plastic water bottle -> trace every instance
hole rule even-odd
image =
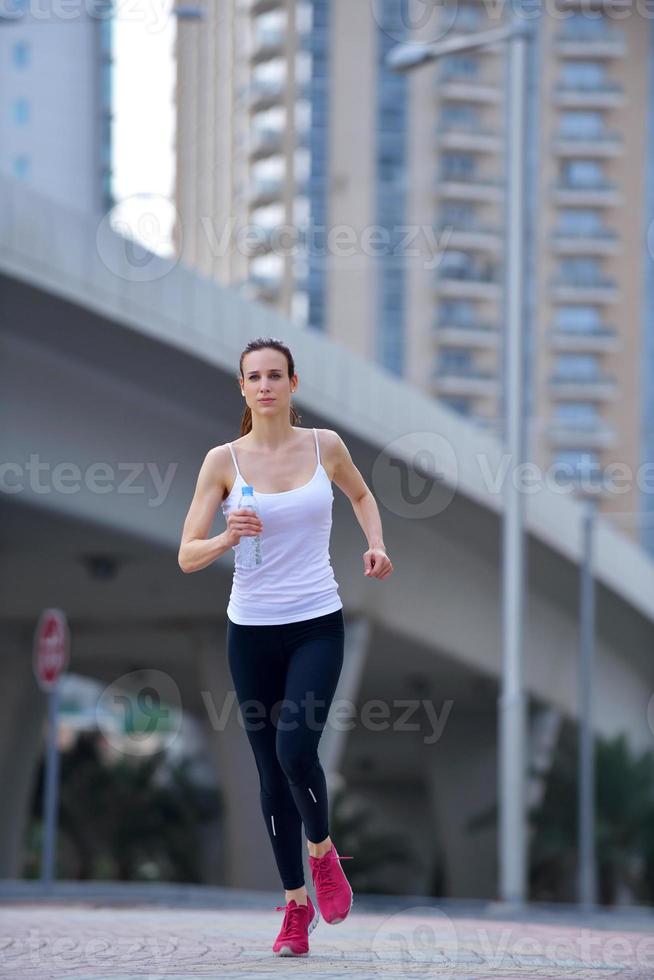
[[[240,565],[245,568],[253,568],[262,563],[261,544],[261,538],[259,534],[256,535],[242,535],[237,546]],[[258,511],[255,500],[253,495],[254,491],[252,485],[243,485],[242,492],[238,505],[238,509],[247,508],[258,516]]]

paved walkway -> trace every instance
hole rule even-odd
[[[134,896],[73,898],[65,895],[46,899],[18,895],[0,887],[0,976],[9,980],[128,980],[190,980],[197,977],[244,978],[307,976],[332,979],[381,977],[483,980],[513,978],[584,980],[619,977],[640,980],[654,979],[654,916],[603,913],[584,917],[572,911],[556,912],[530,907],[511,917],[498,903],[477,903],[477,914],[465,914],[465,903],[419,904],[421,899],[371,902],[358,895],[348,919],[333,927],[321,921],[310,937],[311,954],[302,958],[276,958],[270,948],[284,915],[273,908],[282,901],[278,894],[217,891],[219,900],[202,903],[200,889],[172,908],[169,899],[145,902]]]

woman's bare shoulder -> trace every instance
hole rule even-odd
[[[321,447],[324,446],[327,451],[334,451],[338,446],[342,444],[342,440],[339,434],[334,429],[318,428],[317,431]]]
[[[221,499],[227,496],[234,468],[228,442],[211,448],[207,451],[205,462],[210,469],[212,479],[217,483],[221,491]]]
[[[339,448],[342,444],[341,438],[335,430],[324,428],[317,428],[317,430],[323,465],[329,476],[330,480],[333,478]]]

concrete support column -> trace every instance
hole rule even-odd
[[[368,617],[358,615],[354,617],[344,617],[345,625],[345,636],[343,665],[328,718],[320,740],[318,754],[327,778],[328,786],[333,782],[340,767],[349,730],[342,723],[345,712],[341,710],[339,723],[338,703],[345,701],[356,702],[361,680],[369,649],[371,626]]]
[[[214,763],[218,783],[224,798],[225,812],[223,835],[225,885],[232,887],[280,890],[279,876],[265,826],[260,804],[258,770],[240,716],[237,697],[233,687],[226,654],[226,626],[225,622],[197,631],[194,635],[197,669],[205,711],[201,720],[205,726],[209,756]]]
[[[332,809],[334,793],[341,783],[341,776],[340,772],[347,738],[350,733],[348,726],[343,724],[343,719],[353,717],[350,713],[338,708],[339,703],[346,702],[356,703],[362,676],[368,654],[371,629],[369,618],[359,615],[349,617],[344,614],[345,633],[343,664],[326,724],[323,730],[318,748],[318,755],[324,770],[328,791],[330,813]],[[312,882],[307,850],[305,847],[304,859],[306,883]]]
[[[467,821],[483,812],[491,812],[497,801],[496,769],[497,763],[496,713],[492,712],[467,712],[457,715],[456,706],[450,715],[442,737],[435,748],[426,781],[441,837],[441,848],[444,856],[446,897],[467,898],[497,898],[497,858],[496,823],[492,820],[486,828],[472,831],[466,828]]]
[[[3,623],[0,627],[0,785],[3,791],[3,801],[0,810],[0,878],[18,878],[21,874],[22,845],[26,829],[37,770],[44,748],[44,724],[46,713],[46,696],[38,686],[32,667],[32,633],[29,628]]]

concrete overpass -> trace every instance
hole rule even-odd
[[[41,608],[60,605],[68,613],[72,637],[71,670],[108,684],[127,671],[153,666],[168,673],[180,691],[183,707],[201,721],[228,804],[224,862],[208,867],[206,879],[248,887],[279,887],[259,808],[256,768],[235,712],[219,725],[208,703],[221,707],[230,688],[224,650],[225,612],[232,574],[231,554],[190,577],[180,572],[176,559],[181,529],[206,449],[237,436],[242,406],[236,379],[240,351],[256,335],[282,336],[294,352],[300,382],[296,398],[303,424],[337,429],[379,503],[394,574],[385,583],[363,577],[361,556],[367,544],[347,499],[335,488],[332,560],[346,610],[347,655],[337,698],[350,698],[361,713],[352,732],[326,730],[320,748],[330,774],[344,777],[351,799],[372,803],[381,829],[410,828],[418,867],[393,874],[393,890],[418,893],[438,879],[448,896],[496,895],[495,830],[469,835],[465,821],[495,802],[500,654],[500,548],[501,486],[491,483],[503,464],[500,444],[406,384],[312,331],[305,331],[170,260],[138,253],[112,232],[81,213],[69,212],[9,179],[0,184],[0,321],[2,325],[3,470],[0,779],[7,795],[0,816],[0,874],[14,878],[34,769],[42,747],[43,696],[36,690],[31,667],[32,633]],[[563,720],[576,718],[578,569],[581,541],[580,506],[575,500],[545,488],[527,496],[528,574],[524,655],[532,755]],[[600,520],[597,533],[595,571],[598,589],[595,725],[606,736],[623,730],[638,749],[652,744],[646,712],[654,679],[654,563],[638,547]],[[391,707],[385,728],[378,715],[363,716],[375,698]],[[98,567],[115,567],[114,577],[96,577]],[[218,511],[213,534],[225,526]]]

